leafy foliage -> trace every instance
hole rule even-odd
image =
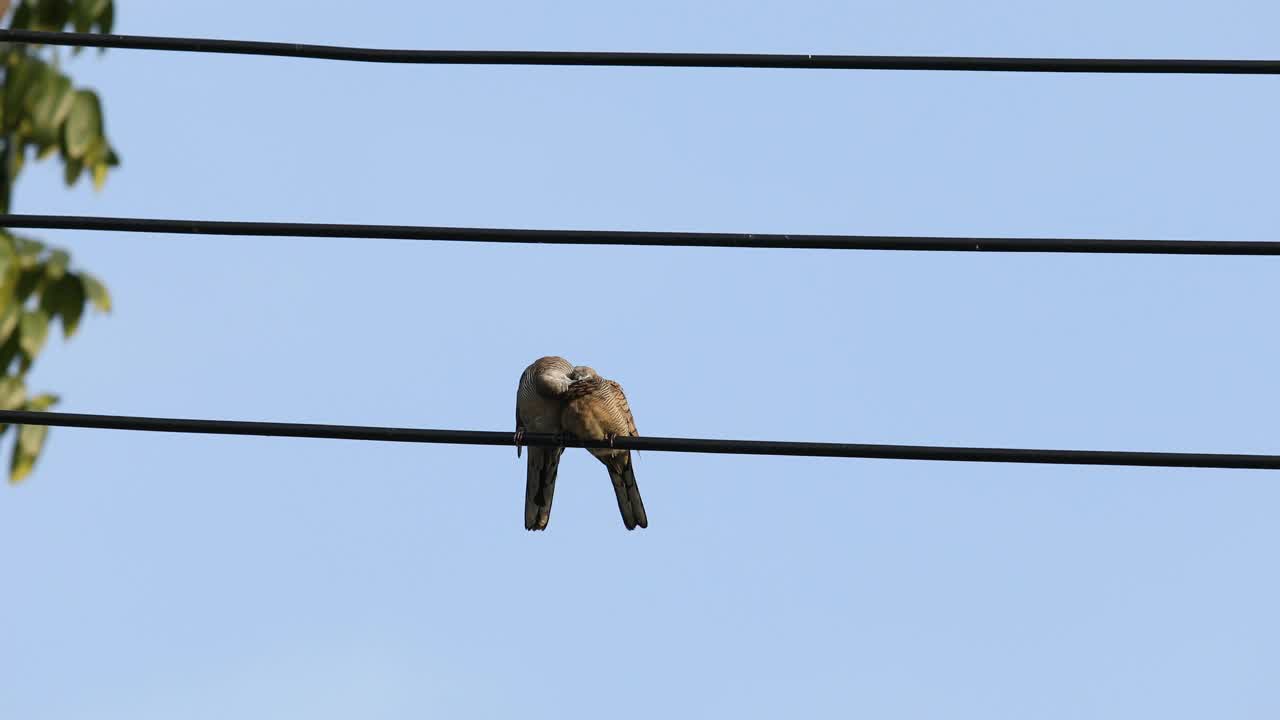
[[[91,89],[77,88],[60,67],[58,48],[9,43],[0,45],[4,76],[0,96],[0,212],[10,212],[14,184],[29,157],[40,161],[56,154],[63,164],[65,182],[70,187],[86,174],[100,190],[110,168],[119,165],[119,157],[106,138],[101,100]],[[45,345],[52,325],[60,326],[64,340],[73,337],[88,306],[108,312],[112,303],[104,284],[86,272],[73,270],[69,253],[0,229],[0,409],[46,410],[58,401],[56,394],[30,394],[25,383],[27,373]],[[110,32],[114,22],[114,0],[22,0],[13,11],[10,28],[47,31]],[[19,482],[31,472],[45,442],[47,427],[19,426],[17,430],[10,465],[10,482]],[[0,2],[0,14],[8,7],[8,2]],[[0,424],[0,436],[10,429]]]

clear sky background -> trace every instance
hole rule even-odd
[[[984,465],[644,453],[636,468],[652,527],[625,533],[603,468],[581,451],[566,452],[549,533],[522,530],[524,464],[511,449],[54,430],[34,477],[0,496],[0,717],[42,719],[549,717],[1274,718],[1280,713],[1279,475],[1270,472]],[[1280,260],[1228,258],[534,247],[383,241],[134,236],[44,231],[111,286],[117,312],[89,318],[69,345],[55,339],[31,376],[33,388],[62,392],[66,411],[509,430],[518,373],[538,355],[561,354],[625,384],[642,433],[675,436],[1183,451],[1280,453]],[[99,88],[124,165],[102,192],[64,190],[55,164],[24,174],[14,205],[19,212],[552,228],[1279,240],[1280,78],[399,66],[113,50],[74,61],[76,79]],[[386,2],[373,9],[346,2],[118,0],[118,31],[409,48],[692,51],[1238,58],[1280,58],[1280,5],[1264,1],[890,2]]]

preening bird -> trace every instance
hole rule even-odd
[[[520,442],[524,432],[557,433],[561,431],[561,416],[564,406],[564,394],[571,384],[569,375],[575,367],[562,357],[548,356],[536,360],[523,371],[519,382],[516,401],[516,439],[518,457],[520,453]],[[526,530],[546,530],[549,520],[559,462],[564,447],[529,447],[524,516]]]
[[[613,441],[617,436],[638,436],[633,416],[621,386],[615,381],[602,378],[591,367],[579,366],[571,369],[569,376],[571,382],[563,393],[564,406],[560,424],[563,430],[584,439]],[[635,478],[630,450],[608,448],[589,448],[589,452],[603,463],[608,469],[624,524],[628,530],[647,527],[647,517]]]

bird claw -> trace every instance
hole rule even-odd
[[[517,449],[517,453],[518,459],[521,455],[522,445],[525,431],[524,428],[517,428],[514,434],[513,441]]]
[[[617,436],[617,434],[609,434],[606,436],[610,448],[614,448],[614,444]]]

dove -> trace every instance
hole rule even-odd
[[[571,383],[569,375],[574,366],[562,357],[546,356],[535,361],[524,370],[519,381],[516,402],[516,427],[515,440],[519,457],[521,439],[525,431],[545,433],[560,433],[563,395]],[[558,466],[564,447],[529,447],[524,517],[526,530],[546,530],[549,520]]]
[[[621,386],[615,381],[602,378],[590,367],[578,366],[573,368],[569,376],[571,383],[563,394],[564,407],[560,424],[564,431],[583,439],[606,440],[612,443],[617,436],[637,436],[634,419]],[[630,451],[608,448],[589,448],[589,452],[607,467],[624,524],[628,530],[648,527],[647,517],[635,478]]]

